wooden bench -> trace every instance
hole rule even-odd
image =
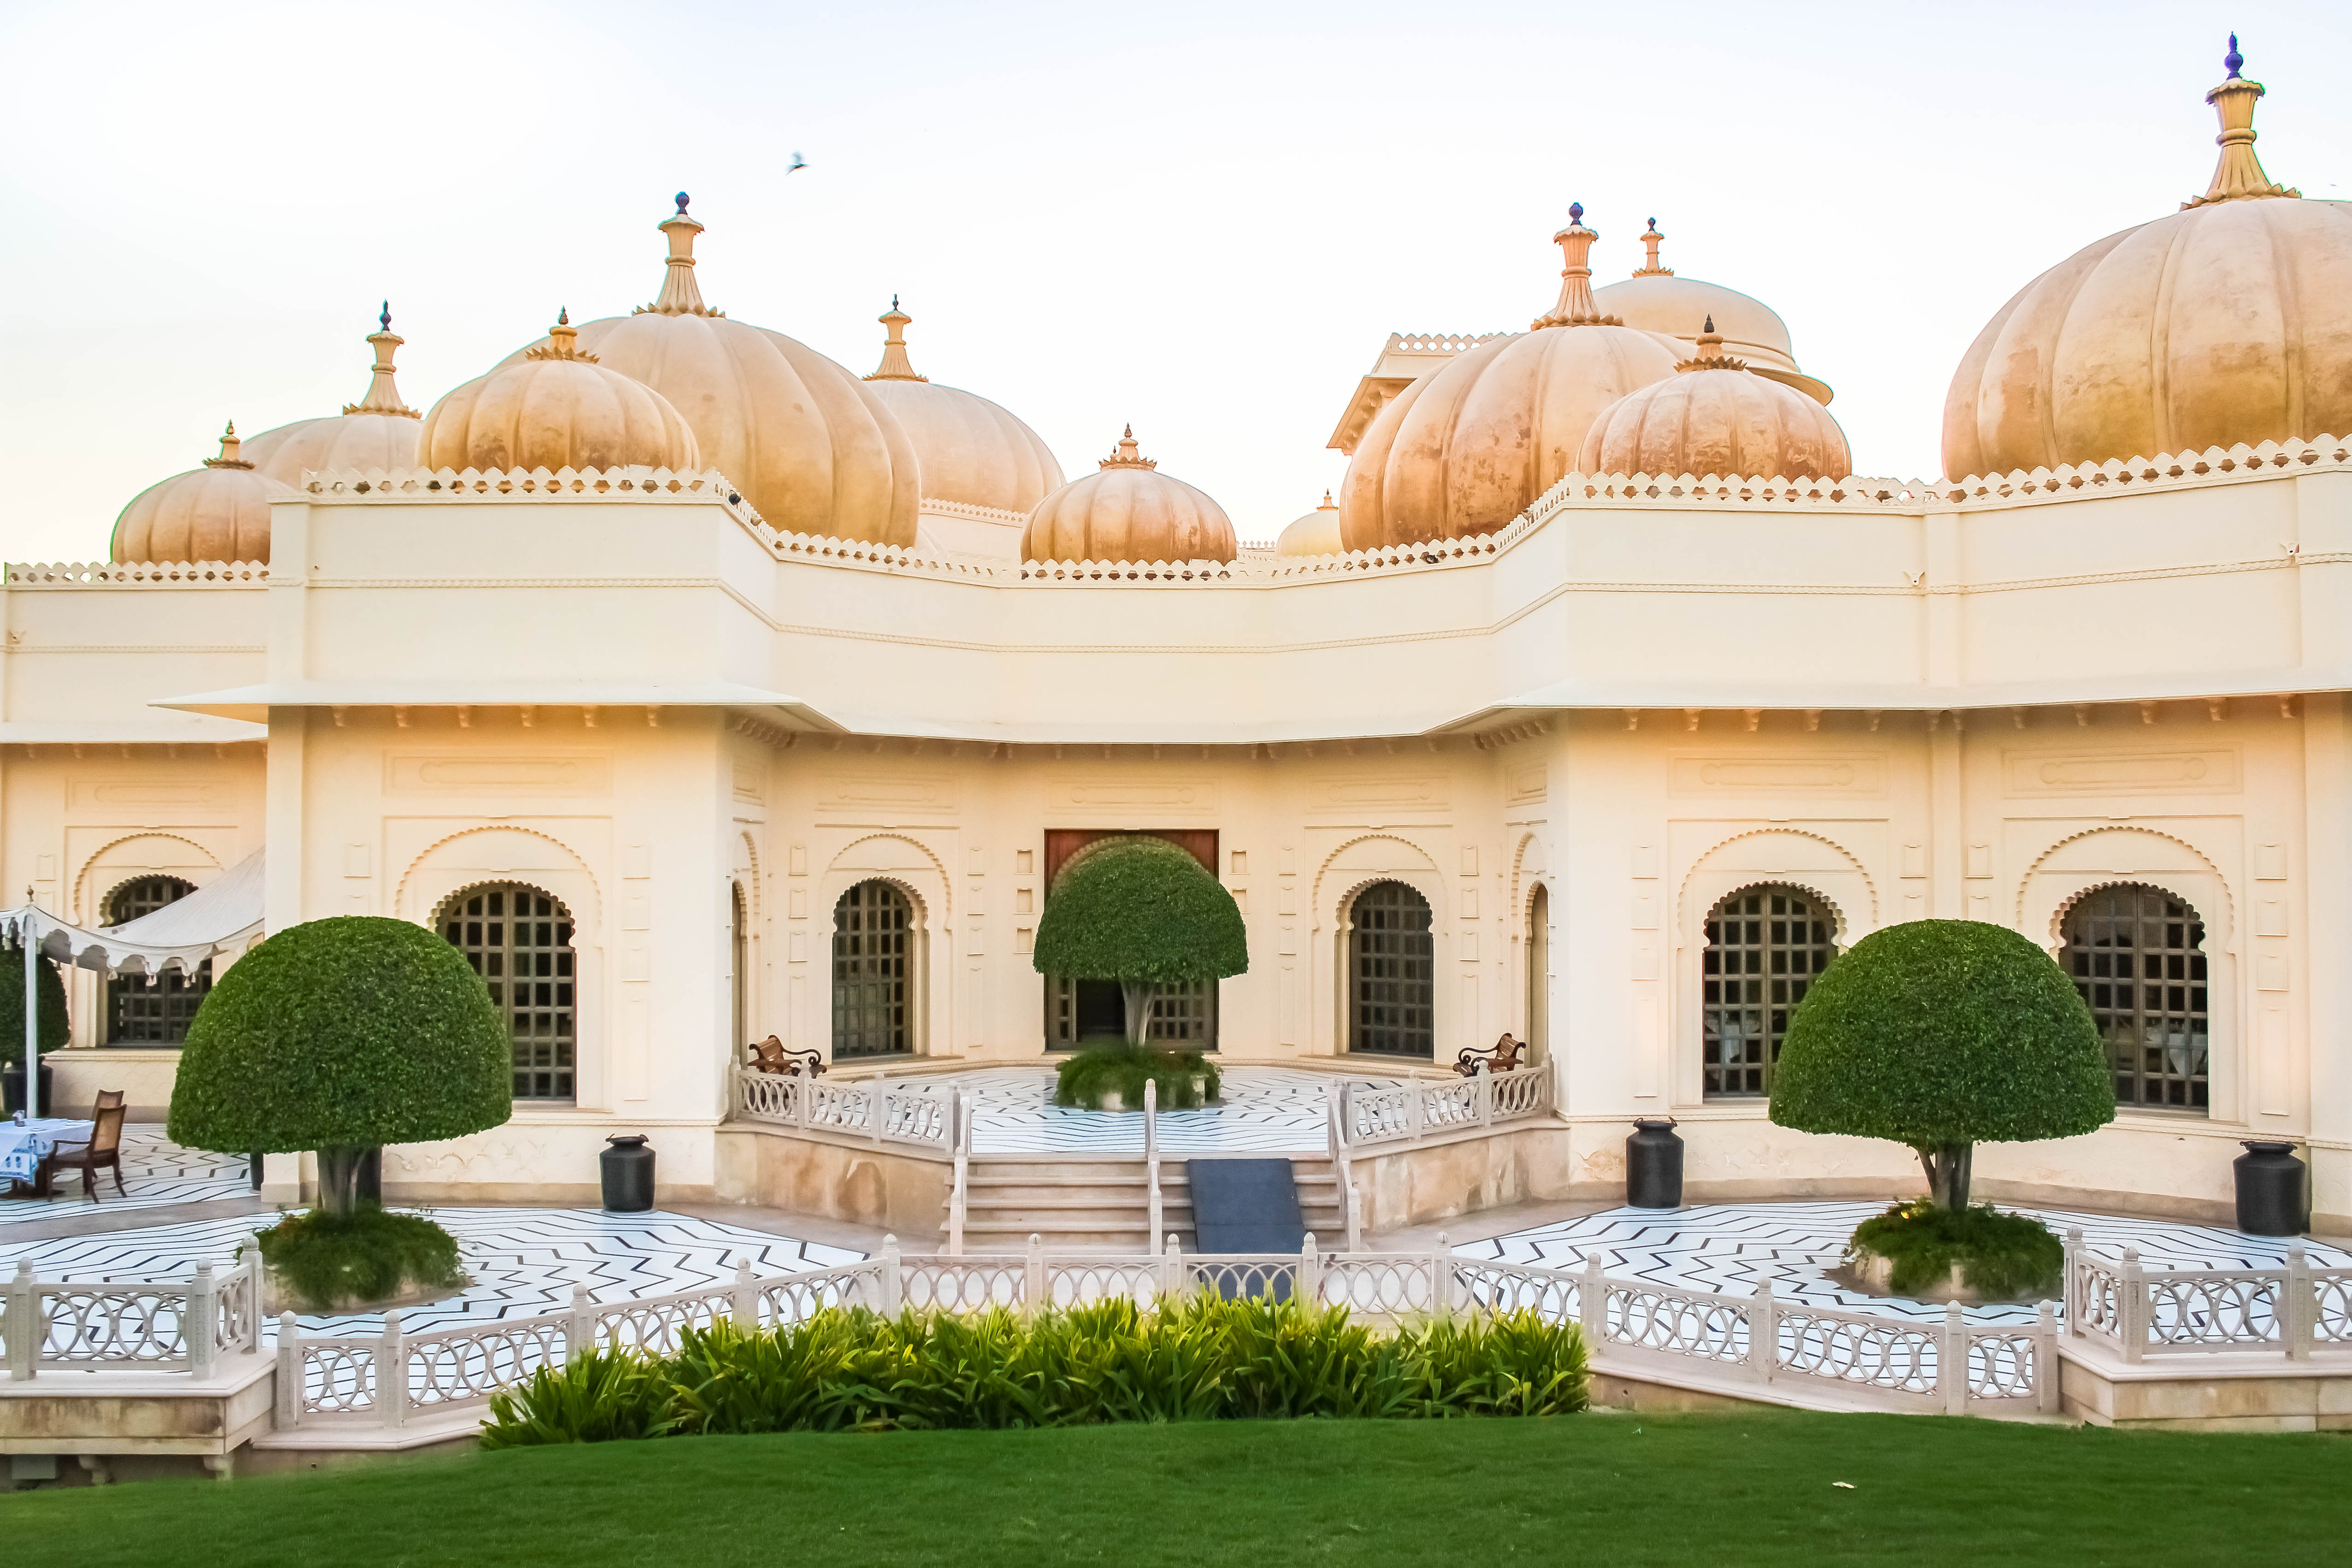
[[[1463,1077],[1475,1077],[1483,1065],[1490,1073],[1512,1071],[1528,1063],[1527,1047],[1507,1030],[1492,1048],[1465,1048],[1457,1054],[1455,1071]]]
[[[753,1043],[747,1048],[751,1054],[749,1065],[757,1071],[780,1075],[814,1077],[829,1071],[818,1051],[813,1049],[795,1050],[784,1046],[778,1037],[772,1034],[763,1040]]]

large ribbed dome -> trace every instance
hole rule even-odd
[[[415,465],[422,416],[402,402],[394,380],[394,353],[404,340],[391,331],[388,300],[379,316],[379,332],[367,338],[375,353],[370,385],[361,402],[344,406],[341,414],[299,421],[259,434],[244,444],[244,455],[264,476],[292,486],[299,485],[303,472],[391,470]]]
[[[677,410],[652,388],[598,362],[598,357],[578,348],[567,316],[562,313],[546,343],[445,395],[425,417],[419,443],[420,461],[427,468],[524,471],[646,466],[687,472],[703,466],[696,438]]]
[[[1660,248],[1664,237],[1653,217],[1641,237],[1646,251],[1645,265],[1628,278],[1594,290],[1595,302],[1603,312],[1622,318],[1626,326],[1675,337],[1696,348],[1708,322],[1722,336],[1724,351],[1744,361],[1752,372],[1796,387],[1824,405],[1832,400],[1831,388],[1799,370],[1787,326],[1776,311],[1752,297],[1721,285],[1679,276],[1660,265]]]
[[[1948,392],[1942,436],[1945,474],[1957,477],[2352,433],[2352,204],[2307,199],[2268,180],[2253,152],[2252,111],[2264,89],[2239,76],[2233,38],[2228,78],[2206,96],[2220,113],[2221,155],[2208,192],[2175,214],[2098,241],[2030,283],[1993,318],[1969,350]]]
[[[579,347],[597,354],[604,365],[651,386],[675,405],[697,435],[705,463],[723,473],[770,524],[782,530],[910,546],[916,544],[920,483],[915,451],[895,417],[853,372],[792,338],[728,319],[705,306],[695,280],[694,238],[705,226],[687,215],[688,196],[678,193],[677,212],[661,225],[671,246],[664,284],[656,302],[630,316],[591,320],[579,328]]]
[[[110,557],[114,562],[268,562],[270,551],[270,484],[240,452],[241,444],[231,423],[222,438],[220,454],[197,469],[172,476],[138,494],[121,513],[110,541]]]
[[[1024,513],[1065,481],[1054,454],[1030,427],[1001,405],[970,392],[932,382],[914,371],[907,354],[903,329],[911,322],[894,296],[890,311],[879,318],[887,331],[880,367],[865,380],[866,388],[900,422],[916,453],[924,498]]]
[[[1508,524],[1574,467],[1585,434],[1598,413],[1624,394],[1670,375],[1685,346],[1670,336],[1632,329],[1603,316],[1593,301],[1587,256],[1596,234],[1581,225],[1581,204],[1571,206],[1571,224],[1555,235],[1566,262],[1559,301],[1529,332],[1484,341],[1406,387],[1372,421],[1349,462],[1340,494],[1342,534],[1347,549],[1367,549],[1490,533]]]
[[[1724,355],[1725,342],[1709,319],[1697,340],[1698,354],[1676,366],[1677,375],[1635,391],[1601,413],[1582,444],[1578,466],[1585,474],[1804,478],[1843,477],[1852,471],[1851,456],[1843,433],[1827,409],[1793,387],[1752,372],[1744,361]]]
[[[1099,461],[1097,473],[1071,482],[1042,499],[1031,512],[1021,548],[1027,560],[1124,562],[1232,561],[1238,554],[1238,538],[1225,512],[1213,499],[1191,485],[1157,472],[1156,461],[1142,458],[1129,425],[1111,456]]]

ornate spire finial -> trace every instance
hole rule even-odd
[[[1664,268],[1659,265],[1660,246],[1664,235],[1656,227],[1657,220],[1653,216],[1647,220],[1647,228],[1640,237],[1645,250],[1646,258],[1643,267],[1630,275],[1635,277],[1673,276],[1672,269]]]
[[[341,413],[346,415],[371,413],[420,419],[421,413],[402,402],[394,380],[394,351],[405,340],[391,332],[388,299],[383,303],[378,320],[380,330],[366,339],[375,351],[370,386],[360,402],[343,406]]]
[[[1676,363],[1676,371],[1710,370],[1746,371],[1749,368],[1746,361],[1726,355],[1722,348],[1723,340],[1709,313],[1706,317],[1702,332],[1696,340],[1696,350],[1693,358]]]
[[[1123,468],[1156,469],[1156,460],[1140,457],[1139,444],[1133,437],[1131,422],[1124,429],[1122,436],[1111,455],[1098,462],[1098,469]]]
[[[663,285],[655,301],[635,312],[674,315],[721,316],[725,313],[706,307],[693,274],[696,261],[693,252],[695,238],[706,226],[688,214],[688,193],[681,190],[675,194],[676,212],[656,226],[668,236],[669,251]]]
[[[558,326],[569,326],[568,316],[568,308],[559,306]]]
[[[577,349],[577,330],[569,324],[568,309],[560,308],[558,320],[550,329],[548,343],[525,350],[525,359],[574,361],[591,363],[598,362],[598,355]]]
[[[865,379],[868,381],[928,381],[913,371],[906,350],[904,329],[913,319],[900,309],[898,297],[894,293],[889,310],[877,319],[886,328],[886,341],[881,361],[877,371]]]
[[[1331,492],[1328,487],[1324,494],[1323,497],[1317,509],[1321,510],[1335,510],[1339,509],[1332,498]]]
[[[255,465],[239,457],[241,443],[236,433],[233,419],[227,423],[220,441],[220,452],[218,457],[205,459],[205,465],[209,468],[239,469],[251,469]]]
[[[2231,33],[2230,50],[2224,61],[2228,74],[2223,82],[2207,93],[2205,100],[2216,107],[2221,128],[2216,141],[2221,150],[2209,191],[2182,204],[2183,210],[2232,199],[2300,196],[2300,191],[2273,183],[2262,167],[2253,149],[2256,134],[2252,126],[2255,104],[2266,92],[2262,84],[2240,77],[2243,59],[2238,49],[2236,36]]]
[[[1554,241],[1560,246],[1564,263],[1560,295],[1551,312],[1532,321],[1531,330],[1560,326],[1622,325],[1622,318],[1602,316],[1595,301],[1590,284],[1589,252],[1598,234],[1581,225],[1584,210],[1580,203],[1571,203],[1570,225],[1555,233]]]

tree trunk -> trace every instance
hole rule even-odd
[[[1972,1160],[1972,1143],[1960,1142],[1916,1148],[1929,1187],[1928,1199],[1935,1207],[1957,1212],[1969,1206]]]
[[[1121,978],[1120,983],[1122,991],[1128,1044],[1132,1048],[1141,1049],[1147,1041],[1152,994],[1155,988],[1150,982]]]
[[[348,1217],[356,1207],[359,1173],[366,1150],[359,1145],[319,1149],[317,1155],[319,1176],[319,1207],[331,1218]]]

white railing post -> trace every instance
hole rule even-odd
[[[1156,1138],[1157,1102],[1157,1079],[1147,1078],[1143,1092],[1143,1119],[1146,1162],[1156,1169],[1158,1155]]]
[[[1938,1355],[1938,1381],[1943,1396],[1944,1413],[1956,1416],[1966,1414],[1969,1389],[1969,1343],[1961,1303],[1948,1301]]]
[[[2315,1333],[2315,1298],[2305,1249],[2298,1242],[2287,1248],[2285,1269],[2278,1309],[2286,1356],[2291,1360],[2310,1360]]]
[[[247,1277],[248,1304],[245,1349],[257,1354],[261,1344],[260,1324],[263,1319],[267,1270],[261,1249],[259,1233],[254,1232],[247,1246],[248,1259]]]
[[[375,1357],[375,1398],[381,1425],[395,1427],[404,1425],[408,1397],[408,1383],[405,1349],[398,1311],[386,1312]]]
[[[1342,1118],[1344,1084],[1335,1080],[1326,1085],[1327,1150],[1336,1173],[1341,1165],[1344,1145]]]
[[[949,1255],[960,1257],[963,1254],[968,1207],[969,1155],[960,1148],[952,1159],[952,1186],[949,1206],[947,1251]]]
[[[1315,1233],[1310,1230],[1303,1234],[1298,1272],[1294,1296],[1304,1307],[1315,1307],[1320,1305],[1321,1269],[1318,1246]]]
[[[878,1146],[883,1141],[887,1089],[886,1075],[878,1070],[868,1082],[866,1095],[866,1110],[871,1141]]]
[[[1042,1238],[1035,1232],[1028,1237],[1025,1260],[1024,1305],[1026,1312],[1034,1312],[1046,1301],[1047,1285]]]
[[[1147,1252],[1156,1253],[1160,1245],[1164,1215],[1164,1199],[1155,1162],[1148,1172],[1147,1213]]]
[[[1601,1259],[1597,1249],[1586,1254],[1579,1287],[1579,1322],[1589,1354],[1606,1339],[1606,1281]]]
[[[1163,1296],[1173,1297],[1180,1287],[1181,1270],[1179,1241],[1175,1234],[1171,1232],[1164,1238],[1164,1243],[1160,1248],[1160,1289]]]
[[[2070,1227],[2066,1232],[2063,1249],[2062,1294],[2069,1337],[2082,1337],[2084,1333],[2084,1294],[2079,1282],[2077,1263],[2080,1256],[2084,1234],[2081,1227]]]
[[[280,1315],[276,1353],[275,1427],[281,1431],[298,1427],[307,1393],[298,1318],[290,1310]]]
[[[1760,1382],[1771,1384],[1777,1374],[1779,1343],[1774,1274],[1769,1265],[1759,1275],[1748,1312],[1749,1340],[1748,1364],[1752,1375]]]
[[[210,1263],[200,1264],[184,1300],[181,1327],[190,1375],[197,1379],[208,1376],[212,1371],[217,1333],[217,1291]]]
[[[6,1293],[6,1346],[10,1380],[28,1380],[35,1376],[37,1354],[47,1336],[47,1325],[41,1320],[41,1301],[30,1260],[20,1260]]]
[[[1486,1061],[1481,1060],[1476,1065],[1474,1081],[1479,1124],[1480,1127],[1490,1127],[1493,1122],[1496,1081]]]
[[[2056,1311],[2054,1303],[2046,1299],[2039,1302],[2034,1349],[2035,1390],[2038,1408],[2043,1414],[2057,1414],[2062,1406],[2062,1370],[2057,1353]]]
[[[574,1282],[565,1324],[565,1359],[567,1364],[577,1360],[594,1349],[593,1305],[588,1289],[583,1283]]]
[[[1452,1306],[1454,1274],[1451,1265],[1450,1239],[1445,1232],[1438,1235],[1430,1260],[1433,1280],[1432,1299],[1433,1312],[1441,1315],[1450,1313]]]
[[[1339,1168],[1339,1186],[1343,1206],[1347,1247],[1351,1253],[1363,1250],[1361,1195],[1353,1181],[1351,1173],[1343,1162]]]
[[[2118,1317],[2121,1356],[2128,1364],[2137,1364],[2144,1358],[2149,1325],[2149,1304],[2146,1278],[2137,1249],[2126,1248],[2119,1273]]]
[[[792,1100],[793,1121],[804,1132],[810,1125],[811,1103],[819,1079],[814,1063],[802,1063],[792,1075]]]
[[[1420,1079],[1409,1076],[1405,1082],[1407,1136],[1416,1142],[1422,1135],[1424,1121],[1423,1111],[1423,1087]]]
[[[903,1303],[899,1246],[895,1234],[886,1234],[880,1257],[881,1265],[879,1281],[881,1299],[880,1310],[884,1316],[895,1317],[900,1312]]]
[[[751,1264],[748,1257],[740,1257],[730,1295],[730,1320],[738,1331],[747,1333],[757,1331],[759,1297]]]

